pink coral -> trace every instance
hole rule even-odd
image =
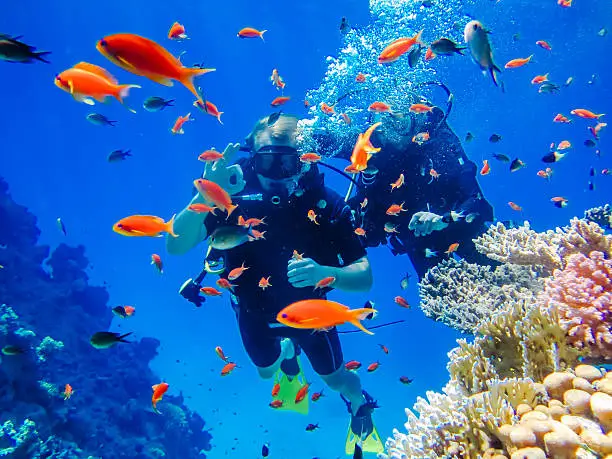
[[[587,349],[590,358],[612,360],[612,260],[604,258],[603,252],[593,251],[587,257],[580,253],[570,255],[566,260],[566,265],[563,270],[555,269],[553,277],[548,279],[540,298],[544,304],[557,310],[561,325],[566,329],[570,343],[577,347]]]

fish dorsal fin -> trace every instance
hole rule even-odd
[[[98,76],[103,78],[112,84],[116,85],[118,82],[108,71],[101,67],[90,63],[84,62],[80,62],[74,66],[74,68],[92,73]]]
[[[157,390],[158,386],[159,388],[159,384],[155,384],[157,385],[153,385],[152,388],[154,391]]]

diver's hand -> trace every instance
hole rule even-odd
[[[228,194],[233,195],[241,192],[244,188],[246,184],[243,178],[243,172],[239,164],[227,165],[232,163],[240,148],[240,144],[236,143],[228,144],[223,153],[223,158],[217,161],[206,164],[202,178],[214,182],[225,190]]]
[[[445,229],[448,225],[448,223],[444,222],[442,216],[431,212],[421,211],[423,212],[418,212],[413,215],[408,226],[409,230],[413,230],[416,236],[425,236],[433,232]]]
[[[313,287],[321,280],[327,277],[334,276],[335,269],[331,267],[321,265],[309,258],[304,258],[300,260],[290,260],[288,264],[288,279],[292,286],[296,288]]]

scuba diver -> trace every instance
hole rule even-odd
[[[295,399],[307,384],[300,367],[299,356],[303,350],[314,370],[332,390],[339,392],[346,403],[351,417],[346,445],[348,455],[361,446],[363,451],[383,452],[383,445],[372,421],[372,414],[377,405],[374,399],[362,389],[359,375],[345,368],[337,328],[318,332],[287,327],[275,321],[278,312],[295,301],[325,297],[330,288],[313,289],[320,280],[331,277],[336,278],[332,287],[347,291],[368,291],[372,285],[372,273],[365,249],[354,231],[351,209],[338,194],[325,186],[324,177],[316,165],[301,162],[296,140],[298,120],[292,116],[275,114],[259,120],[246,140],[246,148],[234,143],[227,146],[221,160],[207,164],[202,178],[216,183],[231,195],[238,207],[229,216],[224,213],[195,213],[186,208],[174,220],[174,230],[178,236],[167,238],[167,251],[172,254],[185,253],[210,236],[211,246],[205,262],[206,270],[194,280],[188,280],[181,289],[181,294],[199,306],[204,299],[199,291],[206,272],[214,272],[227,279],[232,268],[244,267],[230,294],[243,346],[263,379],[274,378],[276,395],[271,405],[278,409],[307,413],[309,399]],[[222,251],[216,244],[215,236],[230,228],[240,228],[235,224],[239,217],[264,219],[264,223],[257,227],[260,232],[255,241],[250,225],[240,236],[225,238]],[[239,150],[249,151],[249,156],[230,166]],[[198,193],[189,204],[210,204]],[[215,261],[222,257],[222,267]]]
[[[476,251],[472,240],[488,229],[488,224],[494,220],[493,208],[484,197],[476,179],[477,167],[466,155],[457,136],[448,125],[446,119],[452,107],[452,94],[442,83],[429,82],[419,85],[440,87],[448,94],[448,105],[445,111],[436,106],[427,113],[414,113],[408,110],[382,114],[370,122],[381,121],[382,125],[371,136],[372,144],[382,149],[369,160],[367,169],[356,177],[356,192],[349,201],[355,215],[356,225],[365,230],[364,242],[369,248],[388,243],[393,255],[407,254],[420,278],[444,256],[446,251],[452,252],[451,245],[458,243],[457,254],[468,262],[489,265],[496,263]],[[335,156],[349,160],[355,139],[336,138],[328,131],[313,134],[320,151],[335,151]],[[431,103],[415,94],[404,93],[404,106],[408,107],[413,103]],[[404,211],[391,217],[385,213],[391,204],[401,204]],[[392,184],[401,178],[402,185],[392,188]],[[361,205],[367,197],[367,205]]]

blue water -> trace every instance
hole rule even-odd
[[[170,217],[186,204],[191,195],[191,181],[202,173],[197,154],[213,146],[221,150],[229,142],[242,141],[258,118],[270,113],[269,102],[278,94],[268,81],[272,68],[279,68],[292,100],[284,110],[307,117],[302,102],[307,90],[317,88],[327,72],[326,56],[337,56],[344,43],[338,28],[340,17],[347,16],[352,24],[364,26],[372,22],[367,1],[251,2],[146,2],[141,0],[96,2],[48,2],[25,0],[5,6],[0,17],[0,32],[24,37],[24,41],[51,52],[52,64],[19,65],[0,62],[0,174],[8,180],[14,198],[38,216],[42,243],[55,246],[61,242],[86,245],[93,284],[107,283],[111,298],[109,306],[129,303],[138,309],[128,328],[140,337],[153,336],[163,343],[152,369],[170,385],[170,394],[185,394],[189,406],[201,414],[213,436],[213,447],[207,457],[257,457],[264,441],[270,442],[273,458],[333,458],[342,456],[348,416],[341,400],[326,389],[327,397],[312,406],[308,417],[268,409],[270,382],[260,381],[242,348],[235,321],[226,298],[212,299],[198,310],[177,295],[178,286],[200,270],[204,246],[180,257],[165,254],[164,239],[124,238],[111,231],[112,224],[124,216],[141,213]],[[601,169],[612,168],[611,134],[604,129],[599,143],[600,157],[582,143],[590,137],[587,120],[577,119],[569,125],[551,123],[557,112],[568,116],[571,108],[588,108],[599,114],[612,111],[609,55],[611,36],[597,35],[604,26],[612,29],[612,4],[604,0],[575,0],[572,8],[560,8],[555,0],[465,2],[464,10],[488,26],[498,66],[516,57],[536,56],[526,67],[502,72],[506,90],[504,94],[466,57],[438,58],[426,65],[454,92],[454,108],[448,122],[462,140],[469,130],[477,137],[464,148],[477,165],[489,158],[492,174],[478,178],[485,196],[494,206],[498,220],[528,220],[537,231],[556,227],[590,207],[606,203],[612,194],[612,176],[600,176]],[[405,257],[393,257],[385,247],[369,250],[376,280],[369,295],[333,293],[332,298],[356,307],[369,298],[377,303],[385,320],[406,319],[403,325],[379,330],[374,337],[354,333],[343,337],[345,359],[382,363],[377,373],[363,373],[363,384],[380,402],[375,421],[383,438],[405,422],[404,409],[429,390],[440,390],[447,380],[446,357],[459,333],[424,317],[418,308],[418,293],[413,276],[408,292],[401,291],[398,281],[411,266]],[[186,51],[181,60],[188,65],[200,63],[218,70],[198,79],[207,97],[223,111],[223,125],[192,108],[193,96],[179,84],[169,89],[116,68],[96,51],[95,44],[102,36],[120,32],[136,33],[157,40],[175,54]],[[123,83],[140,84],[128,100],[140,110],[134,115],[115,102],[93,108],[77,103],[53,85],[54,75],[84,59],[108,68]],[[556,166],[550,183],[535,175],[551,143],[569,140],[575,147]],[[530,81],[535,75],[549,73],[551,80],[560,85],[572,75],[574,84],[556,94],[539,94]],[[176,99],[176,107],[159,113],[148,113],[140,108],[143,99],[153,95]],[[230,377],[220,378],[221,363],[213,350],[218,344],[241,366]],[[493,152],[521,158],[528,166],[514,174],[490,156]],[[439,38],[436,14],[416,8],[417,14],[426,15],[424,41]],[[166,40],[167,30],[176,19],[185,25],[190,40],[179,43]],[[185,125],[185,135],[174,136],[168,131],[177,116],[191,111],[196,121]],[[267,30],[264,40],[238,40],[236,32],[245,25]],[[95,110],[120,123],[116,128],[93,126],[84,117]],[[105,157],[115,149],[131,149],[133,157],[122,163],[109,164]],[[162,277],[149,266],[151,253],[161,253],[166,268]],[[405,293],[413,308],[407,311],[391,303],[394,296]],[[549,201],[555,195],[570,199],[566,209],[554,208]],[[314,391],[324,386],[306,364]],[[535,40],[546,40],[553,46],[552,53],[535,46]],[[504,136],[495,146],[486,140],[493,132]],[[66,223],[67,237],[57,231],[56,218]],[[401,374],[415,379],[408,387],[397,382]],[[303,431],[309,422],[321,424],[318,432]],[[508,208],[508,200],[522,205],[522,214]],[[462,33],[442,28],[448,36],[460,41]],[[332,183],[343,194],[347,183],[334,179]],[[388,356],[380,352],[379,342],[391,348]],[[398,38],[388,29],[385,41]],[[588,177],[591,166],[598,171],[594,178]],[[590,179],[596,184],[592,192],[586,188]]]

